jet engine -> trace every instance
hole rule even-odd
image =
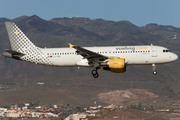
[[[110,70],[111,72],[118,73],[122,73],[126,72],[126,70],[125,59],[123,58],[113,58],[115,59],[110,59],[106,60],[106,62],[101,63],[101,66],[105,66],[102,68],[105,70]]]

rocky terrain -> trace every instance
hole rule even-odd
[[[159,96],[155,94],[144,89],[130,89],[126,90],[118,90],[110,92],[102,93],[98,94],[98,99],[104,102],[109,104],[112,103],[110,104],[120,105],[124,105],[126,103],[127,105],[134,101],[136,101],[138,104],[138,100],[142,99],[146,99],[158,97]]]

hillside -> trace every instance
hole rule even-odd
[[[151,111],[142,111],[135,109],[129,109],[125,108],[127,109],[115,109],[111,110],[107,109],[101,110],[97,115],[98,117],[99,115],[99,117],[92,119],[95,120],[111,120],[113,119],[122,120],[126,119],[124,120],[176,120],[180,119],[179,114],[177,113],[167,113]]]
[[[109,45],[117,45],[115,44],[122,45],[132,45],[153,44],[164,46],[166,46],[171,49],[176,51],[179,50],[178,44],[179,46],[180,44],[179,40],[180,38],[179,36],[180,32],[180,28],[177,28],[169,25],[169,26],[160,25],[151,23],[146,25],[147,26],[139,27],[133,24],[128,21],[120,21],[116,22],[112,21],[106,21],[102,19],[98,19],[92,20],[88,18],[79,18],[75,17],[70,19],[68,18],[54,18],[49,21],[62,25],[66,26],[70,26],[74,25],[79,26],[89,31],[94,32],[102,36],[102,40],[107,40],[109,42],[104,41],[104,43],[102,44]],[[177,34],[177,39],[175,40],[173,39],[175,34],[176,36]]]
[[[101,40],[106,41],[111,41],[112,44],[128,45],[141,44],[151,44],[149,43],[162,39],[158,36],[152,35],[142,29],[131,23],[127,21],[120,21],[116,22],[112,21],[106,21],[102,19],[91,20],[88,18],[74,18],[70,19],[66,18],[55,18],[49,21],[56,23],[57,23],[61,25],[68,26],[75,26],[73,25],[79,26],[85,29],[86,30],[96,33],[102,37]],[[107,46],[109,44],[108,42]]]
[[[148,90],[142,89],[130,89],[128,90],[119,90],[110,92],[102,93],[98,94],[98,99],[106,103],[111,103],[117,105],[121,105],[125,104],[127,105],[131,105],[133,101],[137,101],[136,102],[139,100],[144,99],[154,98],[159,97],[153,93],[146,91]]]

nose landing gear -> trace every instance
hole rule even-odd
[[[154,64],[152,64],[153,74],[156,75],[157,73],[156,69],[156,65]]]

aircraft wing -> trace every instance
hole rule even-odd
[[[92,60],[95,61],[105,61],[103,60],[108,59],[108,57],[101,54],[99,54],[95,52],[89,50],[81,47],[79,46],[73,45],[69,43],[71,49],[72,48],[76,49],[77,54],[82,56],[90,61]]]

